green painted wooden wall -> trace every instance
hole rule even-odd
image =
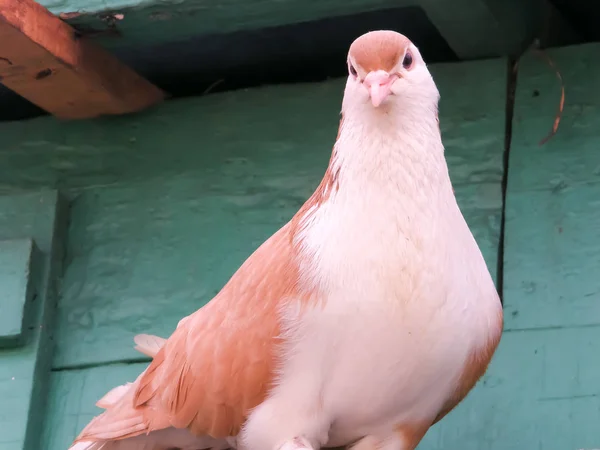
[[[238,266],[267,237],[288,220],[316,186],[325,169],[337,129],[343,79],[320,84],[274,87],[169,102],[143,114],[67,124],[46,118],[0,125],[0,284],[15,287],[2,298],[24,307],[13,327],[0,322],[0,424],[0,450],[65,450],[83,425],[99,411],[93,403],[113,385],[133,380],[146,364],[133,349],[133,335],[142,332],[170,335],[180,318],[207,303]],[[527,56],[520,64],[509,166],[504,249],[505,337],[488,373],[464,403],[427,434],[420,448],[426,450],[594,449],[600,447],[600,275],[600,154],[599,65],[596,60],[600,44],[550,51],[565,80],[567,102],[558,135],[544,146],[537,146],[553,122],[561,90],[554,73],[542,59]],[[440,118],[451,174],[461,206],[494,276],[497,271],[500,240],[507,63],[504,59],[431,66],[442,95]],[[22,331],[22,340],[10,339],[16,329]]]

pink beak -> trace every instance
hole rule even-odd
[[[365,78],[363,83],[368,90],[371,101],[374,107],[378,107],[392,92],[391,87],[397,76],[395,75],[391,75],[387,72],[383,70],[377,70],[377,71],[369,73]]]

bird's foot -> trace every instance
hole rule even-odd
[[[298,436],[290,440],[286,441],[280,446],[278,450],[314,450],[314,448],[311,444],[306,438]]]

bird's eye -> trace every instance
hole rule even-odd
[[[354,66],[350,63],[348,63],[349,69],[350,74],[354,77],[356,78],[358,75],[357,71]]]
[[[408,70],[409,69],[412,67],[413,63],[413,57],[410,51],[407,51],[404,57],[402,64],[404,68]]]

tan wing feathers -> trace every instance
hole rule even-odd
[[[104,440],[109,439],[122,439],[128,437],[137,435],[146,431],[146,425],[143,416],[137,411],[129,406],[134,392],[130,389],[127,393],[120,398],[116,403],[112,405],[103,413],[92,420],[82,431],[77,438],[75,442]]]
[[[285,301],[295,301],[306,304],[316,298],[313,292],[301,291],[299,287],[298,254],[292,243],[291,226],[289,222],[253,253],[212,301],[182,321],[172,335],[156,352],[151,363],[125,395],[89,424],[77,440],[92,440],[109,435],[114,439],[152,431],[167,427],[187,428],[195,434],[218,438],[237,435],[250,410],[263,401],[272,385],[277,367],[280,339],[279,311]]]
[[[279,307],[283,299],[303,300],[298,288],[297,264],[286,225],[249,258],[215,299],[202,310],[202,314],[195,313],[179,327],[156,357],[140,382],[136,395],[136,406],[151,405],[170,414],[173,426],[190,428],[194,433],[220,437],[237,434],[249,410],[259,404],[266,396],[274,375],[277,356],[277,338],[279,334]]]
[[[148,356],[153,358],[162,347],[167,340],[157,336],[145,334],[141,334],[134,337],[134,341],[136,344],[135,349]],[[116,387],[107,392],[101,399],[96,402],[96,406],[100,408],[105,409],[115,404],[128,390],[132,385],[132,383],[128,383]]]

